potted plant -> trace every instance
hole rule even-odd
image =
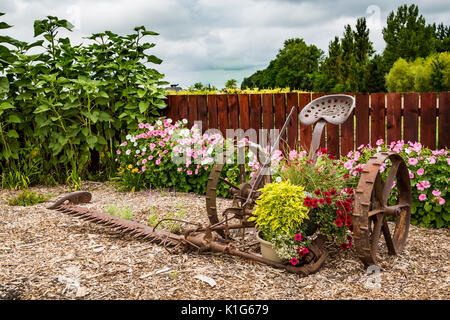
[[[302,248],[308,246],[301,233],[305,220],[309,219],[308,214],[309,209],[304,203],[305,195],[303,191],[303,187],[294,185],[287,181],[268,183],[259,191],[263,192],[257,200],[253,216],[249,218],[249,221],[254,221],[258,230],[257,237],[261,244],[261,252],[264,258],[277,262],[282,262],[296,253],[296,248],[301,246]],[[297,243],[292,243],[293,238]],[[292,246],[292,244],[297,244],[297,246]]]
[[[303,257],[309,252],[308,247],[313,239],[319,235],[325,236],[328,240],[337,243],[343,249],[352,248],[352,238],[353,186],[354,180],[348,179],[348,172],[339,161],[328,155],[325,148],[318,152],[317,162],[309,160],[305,151],[299,153],[294,150],[289,153],[289,158],[284,160],[281,165],[281,170],[273,183],[268,184],[260,190],[262,195],[257,200],[253,215],[249,220],[255,222],[260,240],[263,256],[278,262],[289,262],[294,265],[301,265]],[[276,254],[276,258],[271,258],[267,253],[271,247],[267,244],[271,245]]]

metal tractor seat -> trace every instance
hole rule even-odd
[[[355,106],[355,98],[349,95],[339,94],[332,95],[328,95],[317,98],[304,107],[300,113],[300,120],[302,124],[307,125],[315,124],[310,147],[309,158],[315,161],[317,157],[316,152],[319,146],[324,127],[327,121],[328,122],[335,125],[343,124],[351,114]]]

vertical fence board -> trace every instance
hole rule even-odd
[[[354,112],[353,110],[351,114],[345,122],[341,124],[341,153],[342,157],[347,155],[349,151],[353,151],[354,149]]]
[[[217,99],[217,95],[207,95],[207,99],[208,117],[208,129],[217,129],[218,127],[218,120]]]
[[[310,125],[305,125],[301,123],[300,124],[300,145],[302,149],[309,151],[309,149],[311,141],[312,130]],[[299,93],[299,115],[301,111],[311,100],[311,95],[308,93]]]
[[[262,127],[266,130],[264,133],[265,135],[259,137],[260,141],[258,142],[264,147],[270,144],[270,130],[274,128],[274,122],[273,99],[273,94],[263,94],[262,97],[262,110],[263,114],[262,123]],[[266,141],[262,140],[260,139],[265,139]]]
[[[244,131],[248,130],[250,127],[249,96],[250,95],[245,94],[241,94],[238,96],[239,100],[238,102],[239,106],[240,126]]]
[[[439,92],[439,112],[438,117],[439,115],[438,124],[438,149],[445,148],[450,148],[450,133],[449,129],[450,119],[450,92]]]
[[[197,119],[198,118],[197,113],[197,102],[198,98],[197,95],[192,95],[188,96],[188,113],[187,117],[189,125],[190,126],[194,125],[194,123]]]
[[[376,141],[381,139],[385,140],[385,93],[372,93],[371,96],[371,141],[370,143],[375,146]]]
[[[177,95],[178,113],[179,118],[180,120],[189,118],[188,117],[188,101],[187,97],[189,96],[180,95]]]
[[[238,129],[239,127],[239,111],[237,94],[229,94],[228,97],[228,106],[229,120],[229,124],[228,128],[234,129]]]
[[[228,125],[228,116],[227,101],[227,97],[225,94],[221,94],[216,96],[217,105],[218,117],[218,122],[219,128],[225,138],[226,133],[226,129],[229,128]]]
[[[251,128],[255,130],[257,137],[259,138],[259,130],[261,129],[262,119],[261,94],[251,94],[250,97],[250,114],[251,112],[250,120]],[[253,141],[256,143],[260,143],[258,138],[258,141]]]
[[[369,144],[369,119],[370,111],[369,94],[365,93],[358,93],[355,97],[355,104],[356,130],[355,128],[356,136],[355,147],[357,148],[363,144]]]
[[[167,107],[164,111],[164,113],[167,117],[173,119],[171,120],[176,120],[173,114],[175,110],[176,106],[176,104],[174,100],[175,95],[168,95],[167,98]]]
[[[387,112],[386,116],[387,120],[387,143],[390,144],[391,142],[401,140],[401,97],[401,93],[387,93],[387,107],[386,112]]]
[[[207,103],[207,96],[205,95],[199,95],[197,99],[197,109],[198,119],[195,120],[201,121],[202,125],[202,133],[204,133],[208,128],[208,122]]]
[[[279,134],[282,134],[281,130],[283,126],[286,119],[285,97],[285,93],[276,93],[278,94],[274,94],[274,107],[275,123],[275,127],[278,131],[279,129]],[[282,136],[279,145],[279,149],[285,152],[287,148],[287,128]]]
[[[420,123],[420,140],[421,144],[431,149],[436,149],[436,100],[437,98],[436,93],[421,93]]]
[[[263,124],[263,128],[266,129],[272,129],[274,126],[274,122],[273,101],[273,94],[266,93],[262,95],[262,100]]]
[[[288,125],[287,139],[289,148],[292,149],[296,149],[298,145],[298,135],[299,131],[298,120],[298,93],[294,92],[290,92],[292,93],[287,93],[287,100],[286,117],[288,116],[292,108],[295,107],[295,110],[293,114],[290,122]]]
[[[407,142],[409,141],[414,142],[419,141],[418,132],[418,123],[419,101],[419,93],[404,93],[404,127],[403,131],[404,135],[403,139]]]

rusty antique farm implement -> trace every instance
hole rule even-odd
[[[324,246],[326,238],[319,234],[313,241],[301,266],[294,266],[287,263],[278,263],[264,258],[260,255],[236,248],[232,230],[240,229],[243,233],[247,229],[255,227],[253,223],[246,220],[252,215],[256,200],[260,194],[259,190],[271,179],[267,172],[270,165],[270,153],[257,173],[248,182],[244,164],[240,164],[240,185],[236,185],[222,178],[223,164],[214,164],[208,180],[206,196],[206,208],[209,224],[201,225],[184,221],[188,226],[181,235],[158,229],[159,222],[154,228],[100,212],[90,210],[77,205],[89,202],[92,196],[89,192],[83,191],[73,192],[62,197],[48,208],[111,228],[121,233],[162,245],[171,252],[195,251],[200,252],[210,251],[233,255],[283,269],[304,276],[319,270],[329,254]],[[358,255],[365,265],[377,264],[377,248],[382,234],[383,234],[389,254],[399,254],[404,247],[408,233],[411,210],[411,190],[408,170],[404,161],[399,155],[393,152],[380,152],[371,157],[362,172],[358,186],[355,192],[355,204],[353,216],[353,232],[354,244]],[[355,103],[354,97],[347,95],[327,95],[314,100],[301,110],[300,119],[303,124],[311,125],[315,123],[309,156],[314,162],[326,121],[337,126],[344,122],[352,113]],[[232,205],[219,214],[216,203],[216,189],[220,181],[229,185],[233,196]],[[296,108],[292,108],[281,131],[272,147],[272,152],[278,144]],[[388,199],[395,180],[397,187],[397,204],[388,206]],[[391,167],[384,182],[380,169],[387,158],[391,161]],[[392,233],[389,227],[388,219],[394,227]]]

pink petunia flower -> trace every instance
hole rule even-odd
[[[431,186],[429,182],[430,181],[422,181],[421,183],[424,188],[429,188]]]
[[[382,140],[384,139],[380,139],[376,141],[376,145],[378,146],[382,145],[384,141]]]
[[[425,169],[421,168],[417,170],[417,175],[422,176],[424,174],[424,170]]]
[[[414,177],[414,174],[413,173],[409,173],[410,180],[411,179],[415,178]]]
[[[438,190],[434,190],[433,189],[432,194],[437,197],[441,195],[441,192],[437,189]]]
[[[427,196],[424,194],[420,194],[418,198],[419,198],[420,201],[423,201],[427,199]]]
[[[409,164],[412,165],[416,165],[418,162],[419,161],[415,158],[410,158],[408,161]]]
[[[155,162],[156,165],[159,165],[161,162],[160,158],[159,160],[158,158]]]
[[[439,198],[439,204],[441,205],[445,204],[445,199],[444,199],[440,197]]]
[[[295,237],[294,237],[296,241],[301,241],[302,239],[302,238],[301,234],[295,234]]]
[[[416,186],[418,190],[423,191],[425,189],[423,185],[421,184],[423,183],[417,183]]]

